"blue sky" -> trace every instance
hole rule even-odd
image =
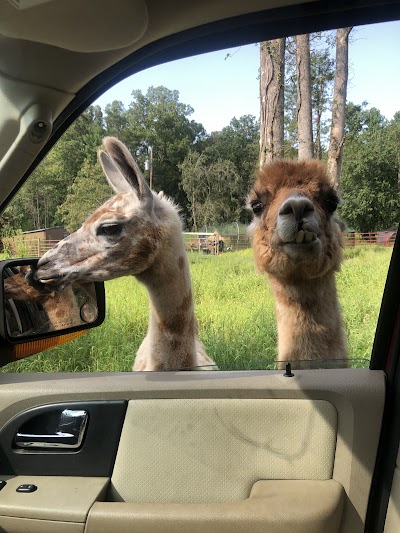
[[[208,133],[221,129],[228,124],[232,118],[248,114],[259,116],[259,90],[258,83],[259,51],[255,44],[176,61],[141,72],[123,81],[108,91],[95,102],[103,107],[114,100],[121,100],[127,107],[132,100],[131,95],[132,90],[139,89],[145,92],[149,86],[163,85],[180,93],[180,101],[193,107],[194,112],[191,118],[203,124]],[[396,111],[400,111],[400,22],[387,23],[356,27],[353,31],[349,51],[350,68],[349,73],[348,100],[358,104],[366,100],[370,107],[376,107],[390,120]]]

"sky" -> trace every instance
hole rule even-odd
[[[103,107],[114,100],[121,100],[127,108],[132,100],[131,91],[138,89],[145,93],[148,87],[162,85],[172,90],[178,90],[180,94],[180,101],[191,106],[195,110],[190,118],[202,124],[208,133],[219,130],[228,125],[232,118],[249,114],[259,117],[259,87],[258,83],[259,51],[257,45],[248,45],[176,61],[149,69],[128,78],[121,82],[101,96],[95,103]],[[357,104],[367,101],[370,107],[377,107],[386,118],[391,119],[396,111],[400,111],[400,21],[358,27],[353,30],[349,50],[349,78],[347,100]]]

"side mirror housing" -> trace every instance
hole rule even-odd
[[[0,261],[0,366],[59,345],[74,339],[81,335],[91,328],[99,326],[105,319],[105,296],[104,283],[96,282],[83,284],[73,283],[67,286],[61,291],[40,282],[34,282],[29,273],[36,268],[38,259],[13,259]]]

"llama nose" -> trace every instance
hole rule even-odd
[[[310,199],[304,196],[294,196],[285,200],[281,207],[279,211],[279,216],[289,215],[293,215],[298,223],[302,224],[303,219],[310,213],[314,212],[314,208],[313,204]]]

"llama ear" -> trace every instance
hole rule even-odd
[[[121,193],[131,192],[131,187],[126,180],[122,174],[108,155],[104,151],[100,150],[98,152],[98,159],[108,182],[116,194]]]
[[[126,185],[124,186],[120,185],[118,178],[117,185],[123,187],[128,186],[130,190],[134,189],[139,199],[139,200],[146,203],[151,207],[153,203],[153,195],[145,179],[136,162],[125,145],[117,139],[112,137],[107,137],[103,139],[103,143],[111,159],[112,164],[117,170],[121,178],[125,181]],[[127,192],[121,190],[118,192]]]

